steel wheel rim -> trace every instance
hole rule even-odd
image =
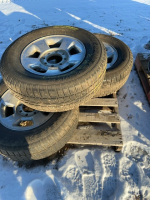
[[[45,76],[53,76],[63,74],[68,72],[78,67],[85,57],[86,51],[85,47],[82,42],[75,38],[69,36],[61,35],[51,35],[53,36],[48,36],[40,38],[34,41],[27,45],[21,54],[21,62],[23,67],[28,71],[34,74]]]
[[[116,61],[117,61],[118,57],[118,53],[116,49],[114,47],[107,43],[103,43],[105,47],[107,54],[107,65],[106,69],[107,69],[111,68]]]
[[[52,117],[53,113],[46,113],[34,110],[30,108],[29,108],[20,102],[15,96],[11,94],[9,90],[7,90],[2,96],[0,100],[0,123],[7,128],[11,130],[20,131],[24,131],[33,129],[38,127],[47,121]]]

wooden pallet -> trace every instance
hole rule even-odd
[[[135,65],[139,76],[143,87],[146,95],[149,102],[150,104],[150,54],[146,53],[138,53],[135,61]]]
[[[72,137],[68,143],[68,144],[81,145],[91,145],[108,146],[115,147],[116,151],[120,151],[122,149],[123,143],[121,130],[118,109],[118,103],[117,99],[116,94],[114,94],[109,96],[101,98],[94,98],[89,101],[80,107],[79,121],[78,126],[73,137]]]

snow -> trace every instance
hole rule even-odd
[[[134,66],[127,82],[119,92],[118,97],[124,146],[122,152],[116,153],[111,149],[104,147],[94,147],[75,149],[69,150],[65,156],[57,162],[54,160],[45,166],[41,165],[28,168],[19,166],[18,163],[4,158],[0,155],[0,200],[55,200],[63,199],[67,200],[82,199],[95,200],[104,199],[116,200],[135,199],[139,194],[144,199],[150,199],[150,113],[150,108],[144,93]],[[83,28],[94,33],[99,33],[110,34],[126,43],[130,48],[135,59],[138,52],[145,53],[150,53],[150,50],[143,48],[150,40],[150,0],[115,0],[111,1],[107,0],[75,0],[54,1],[44,0],[13,0],[0,0],[0,59],[5,49],[16,39],[27,32],[37,28],[54,25],[71,25]]]
[[[141,3],[148,5],[150,5],[150,1],[148,0],[133,0],[133,1]]]

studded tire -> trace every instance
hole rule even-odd
[[[53,27],[48,27],[35,30],[24,35],[18,39],[9,46],[4,53],[2,57],[1,64],[2,64],[1,69],[2,76],[5,83],[12,93],[21,101],[26,105],[32,108],[40,111],[53,112],[60,112],[69,110],[73,109],[93,97],[97,92],[102,85],[106,70],[107,61],[107,57],[105,48],[102,42],[97,39],[95,35],[83,29],[74,27],[64,26],[55,26]],[[20,57],[21,53],[26,46],[30,43],[39,38],[51,35],[59,35],[64,35],[73,37],[81,41],[84,45],[86,50],[86,54],[84,59],[81,64],[73,70],[63,74],[54,76],[40,76],[27,71],[22,65],[20,61]]]
[[[119,90],[126,82],[130,74],[133,64],[133,56],[131,51],[127,45],[118,39],[111,36],[100,34],[95,34],[96,37],[101,41],[111,45],[112,46],[116,49],[118,54],[118,58],[111,68],[107,69],[103,83],[101,87],[97,93],[94,97],[100,97],[104,96],[109,95]]]
[[[62,148],[69,140],[72,136],[78,123],[78,116],[79,112],[78,109],[73,109],[75,110],[54,113],[50,119],[41,125],[33,129],[24,131],[18,131],[10,129],[6,127],[0,122],[0,154],[13,160],[18,161],[23,161],[38,160],[49,156],[53,154]],[[1,81],[0,88],[0,98],[8,89],[5,84]]]

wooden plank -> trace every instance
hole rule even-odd
[[[122,146],[116,146],[116,147],[115,151],[118,152],[120,152],[122,150]]]
[[[87,102],[80,106],[105,106],[114,107],[118,107],[118,102],[116,98],[95,98],[91,99]]]
[[[115,126],[115,130],[121,131],[121,127],[119,123],[116,123]]]
[[[84,112],[80,112],[79,115],[79,122],[100,122],[104,123],[102,122],[113,123],[120,123],[119,115],[116,113],[96,113]]]
[[[115,107],[114,110],[114,112],[119,114],[119,112],[118,107]]]
[[[86,130],[84,129],[95,130],[102,130],[109,131],[113,131],[120,130],[116,128],[116,124],[115,123],[113,127],[111,123],[93,123],[89,122],[91,123],[87,122],[79,122],[79,125],[78,123],[77,129],[79,129],[84,130],[82,129]]]
[[[88,145],[92,145],[109,146],[121,146],[123,145],[122,136],[120,131],[107,131],[89,130],[80,130],[76,129],[76,130],[73,137],[69,140],[68,144],[73,144]]]
[[[87,112],[92,113],[113,113],[111,112],[115,113],[113,111],[115,110],[113,109],[118,107],[111,107],[103,106],[105,107],[96,106],[98,107],[87,106],[83,106],[79,108],[79,111],[81,112],[85,112],[89,113]]]

